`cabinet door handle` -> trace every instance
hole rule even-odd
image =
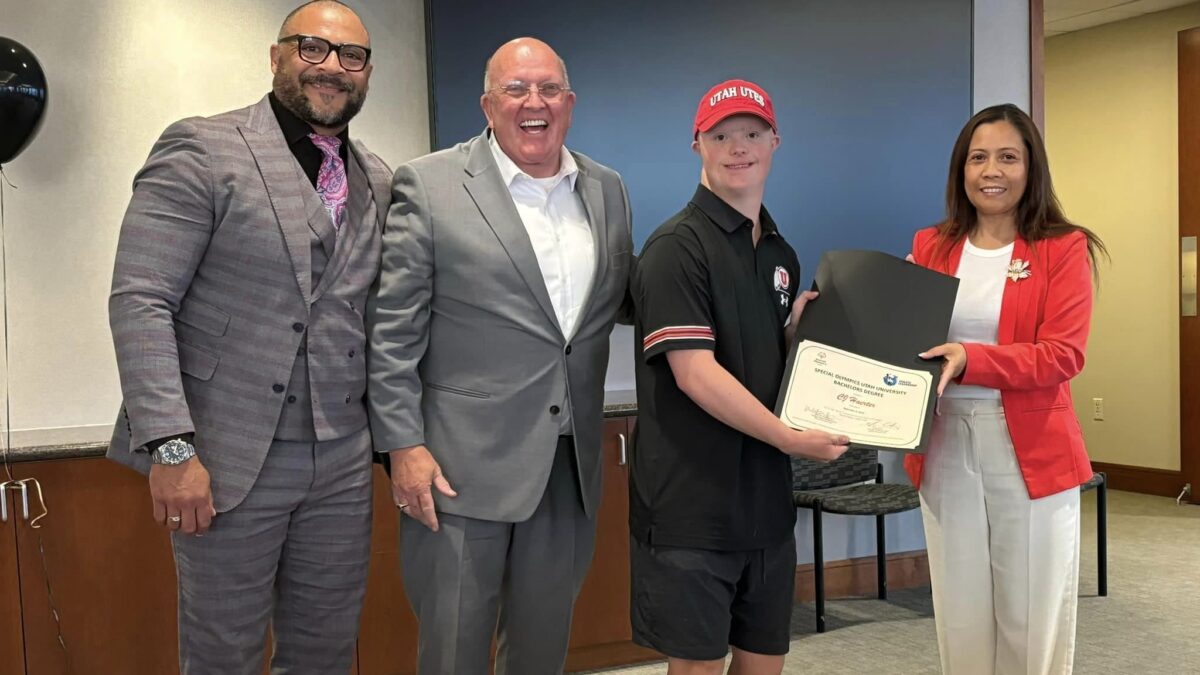
[[[38,522],[48,514],[40,483],[35,478],[30,477],[26,478],[0,482],[0,522],[7,522],[9,517],[8,504],[9,492],[19,492],[21,497],[21,518],[29,523],[30,528],[37,529],[41,527]],[[32,484],[42,512],[31,518],[30,501],[30,484]],[[15,507],[14,503],[14,519],[16,518]]]
[[[8,497],[7,492],[11,490],[19,492],[21,496],[21,513],[24,520],[28,521],[30,513],[29,508],[29,501],[28,488],[26,482],[28,479],[22,480],[13,480],[0,483],[0,522],[8,522]]]
[[[30,518],[28,486],[25,481],[20,481],[20,489],[22,504],[22,515],[24,520],[28,521]]]
[[[619,460],[618,464],[624,467],[627,463],[627,436],[623,433],[618,433],[619,443]]]

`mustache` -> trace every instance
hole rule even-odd
[[[299,77],[300,84],[309,84],[336,88],[347,92],[351,92],[355,91],[355,86],[353,82],[335,75],[323,74],[304,74]]]

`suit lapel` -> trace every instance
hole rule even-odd
[[[998,329],[998,344],[1004,345],[1014,343],[1016,323],[1019,316],[1026,287],[1033,283],[1027,280],[1016,281],[1006,276]],[[1027,242],[1020,238],[1016,238],[1011,258],[1014,261],[1019,260],[1028,261],[1029,248]]]
[[[319,300],[331,285],[341,276],[353,254],[361,229],[365,227],[374,227],[374,223],[363,222],[371,198],[367,180],[355,156],[351,153],[346,168],[349,190],[349,198],[347,203],[346,220],[341,229],[340,239],[341,243],[336,248],[335,253],[328,258],[327,264],[313,293],[314,301]],[[326,221],[332,222],[322,204],[322,212],[326,214]]]
[[[311,304],[311,281],[310,236],[307,225],[308,219],[299,183],[296,179],[295,160],[275,119],[268,100],[265,96],[251,111],[247,124],[237,127],[254,158],[264,183],[276,221],[281,230],[291,261],[298,286],[306,305]]]
[[[594,243],[595,265],[590,290],[574,326],[576,334],[584,323],[598,295],[598,291],[607,269],[609,260],[607,242],[607,226],[602,187],[600,181],[584,172],[581,167],[576,182],[576,187],[587,213],[590,228]]]
[[[311,230],[320,240],[327,258],[332,258],[336,249],[337,235],[332,220],[319,195],[315,189],[309,189],[309,179],[297,162],[296,170],[300,193],[304,202],[307,215],[307,222]]]
[[[366,174],[374,202],[376,206],[376,215],[379,231],[384,231],[388,210],[385,206],[391,203],[391,176],[384,171],[377,170],[369,160],[370,154],[358,141],[351,139],[351,146],[352,154],[356,156],[360,166]]]
[[[510,193],[501,178],[485,136],[480,136],[473,141],[466,167],[468,178],[464,181],[464,185],[483,217],[497,237],[525,283],[550,322],[561,332],[538,262],[527,232],[513,203]]]
[[[939,271],[951,276],[957,276],[957,272],[965,247],[966,238],[964,238],[953,245],[944,258],[935,261],[935,265],[940,266],[944,266]],[[936,239],[930,245],[937,246]]]

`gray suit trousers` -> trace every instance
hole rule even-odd
[[[419,675],[487,675],[493,632],[497,637],[496,675],[551,675],[563,672],[569,638],[573,605],[586,576],[594,552],[595,521],[586,515],[580,494],[571,439],[563,437],[558,444],[547,487],[531,518],[517,523],[489,521],[438,513],[440,529],[435,533],[410,517],[401,519],[401,557],[404,585],[420,624],[418,666]]]
[[[275,441],[270,447],[262,470],[243,503],[215,518],[209,532],[200,538],[177,533],[172,536],[179,582],[179,637],[182,675],[256,675],[262,671],[268,624],[272,626],[275,647],[271,675],[325,675],[350,671],[369,562],[371,515],[371,442],[366,428],[344,439],[314,443]]]

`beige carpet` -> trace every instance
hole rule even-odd
[[[1084,510],[1076,673],[1127,675],[1200,673],[1200,506],[1178,506],[1170,499],[1114,491],[1109,493],[1109,597],[1097,597],[1095,492],[1083,496]],[[869,598],[827,602],[827,633],[816,634],[812,605],[797,603],[793,617],[793,643],[784,672],[790,674],[914,674],[939,672],[935,632],[928,588],[893,592],[887,602]],[[664,663],[607,672],[628,675],[661,675],[667,673]]]

